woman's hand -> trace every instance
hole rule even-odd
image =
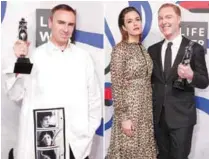
[[[124,120],[126,121],[122,121],[122,129],[123,133],[130,137],[133,136],[134,126],[132,121],[130,120]]]

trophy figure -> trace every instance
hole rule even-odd
[[[195,43],[191,41],[190,40],[189,46],[186,46],[185,49],[185,53],[181,63],[186,66],[186,65],[190,64],[191,59],[192,55],[192,45]],[[184,88],[186,84],[186,79],[181,79],[183,78],[178,77],[178,79],[173,82],[173,87],[181,90],[184,90]]]
[[[15,62],[14,73],[30,74],[32,69],[33,64],[31,63],[30,62],[29,58],[26,58],[25,55],[20,55],[19,59],[18,57],[16,64]],[[27,33],[27,23],[23,17],[19,23],[19,32],[18,37],[20,40],[27,41],[28,36]]]

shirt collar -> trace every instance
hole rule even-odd
[[[166,47],[168,43],[171,42],[173,43],[173,46],[180,46],[182,40],[182,36],[180,33],[179,35],[175,37],[172,41],[170,40],[165,39],[164,45],[165,43]]]
[[[57,46],[49,39],[47,43],[48,50],[53,51],[60,51],[61,49]],[[70,48],[71,42],[71,40],[69,39],[66,47],[65,50],[68,48]]]

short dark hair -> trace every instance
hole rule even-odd
[[[124,18],[127,13],[133,11],[135,11],[140,17],[142,19],[141,15],[138,10],[134,7],[127,7],[123,9],[120,13],[118,19],[118,26],[122,35],[122,41],[124,41],[128,40],[128,34],[125,30],[124,32],[124,29],[121,27],[124,26]],[[141,34],[140,37],[139,42],[141,42]]]
[[[52,112],[50,111],[46,112],[39,112],[37,113],[37,117],[38,127],[41,127],[41,123],[40,123],[43,119],[44,117],[49,116],[51,117],[52,116]]]
[[[60,4],[56,6],[51,9],[51,16],[53,16],[56,11],[59,10],[63,10],[71,12],[75,15],[76,15],[76,11],[70,6],[65,4]]]
[[[56,6],[51,9],[51,13],[50,17],[52,21],[53,17],[53,16],[56,11],[61,10],[72,12],[76,17],[76,10],[71,7],[71,6],[64,4],[60,4]],[[74,30],[75,31],[73,31],[71,39],[71,43],[75,43],[75,39],[76,29],[76,24]]]

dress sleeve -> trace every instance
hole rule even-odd
[[[119,48],[113,48],[113,50],[111,56],[111,58],[110,69],[111,73],[112,91],[114,111],[114,113],[119,115],[121,120],[128,120],[130,117],[130,115],[128,107],[125,103],[124,100],[124,72],[126,63],[125,60],[125,51]]]

